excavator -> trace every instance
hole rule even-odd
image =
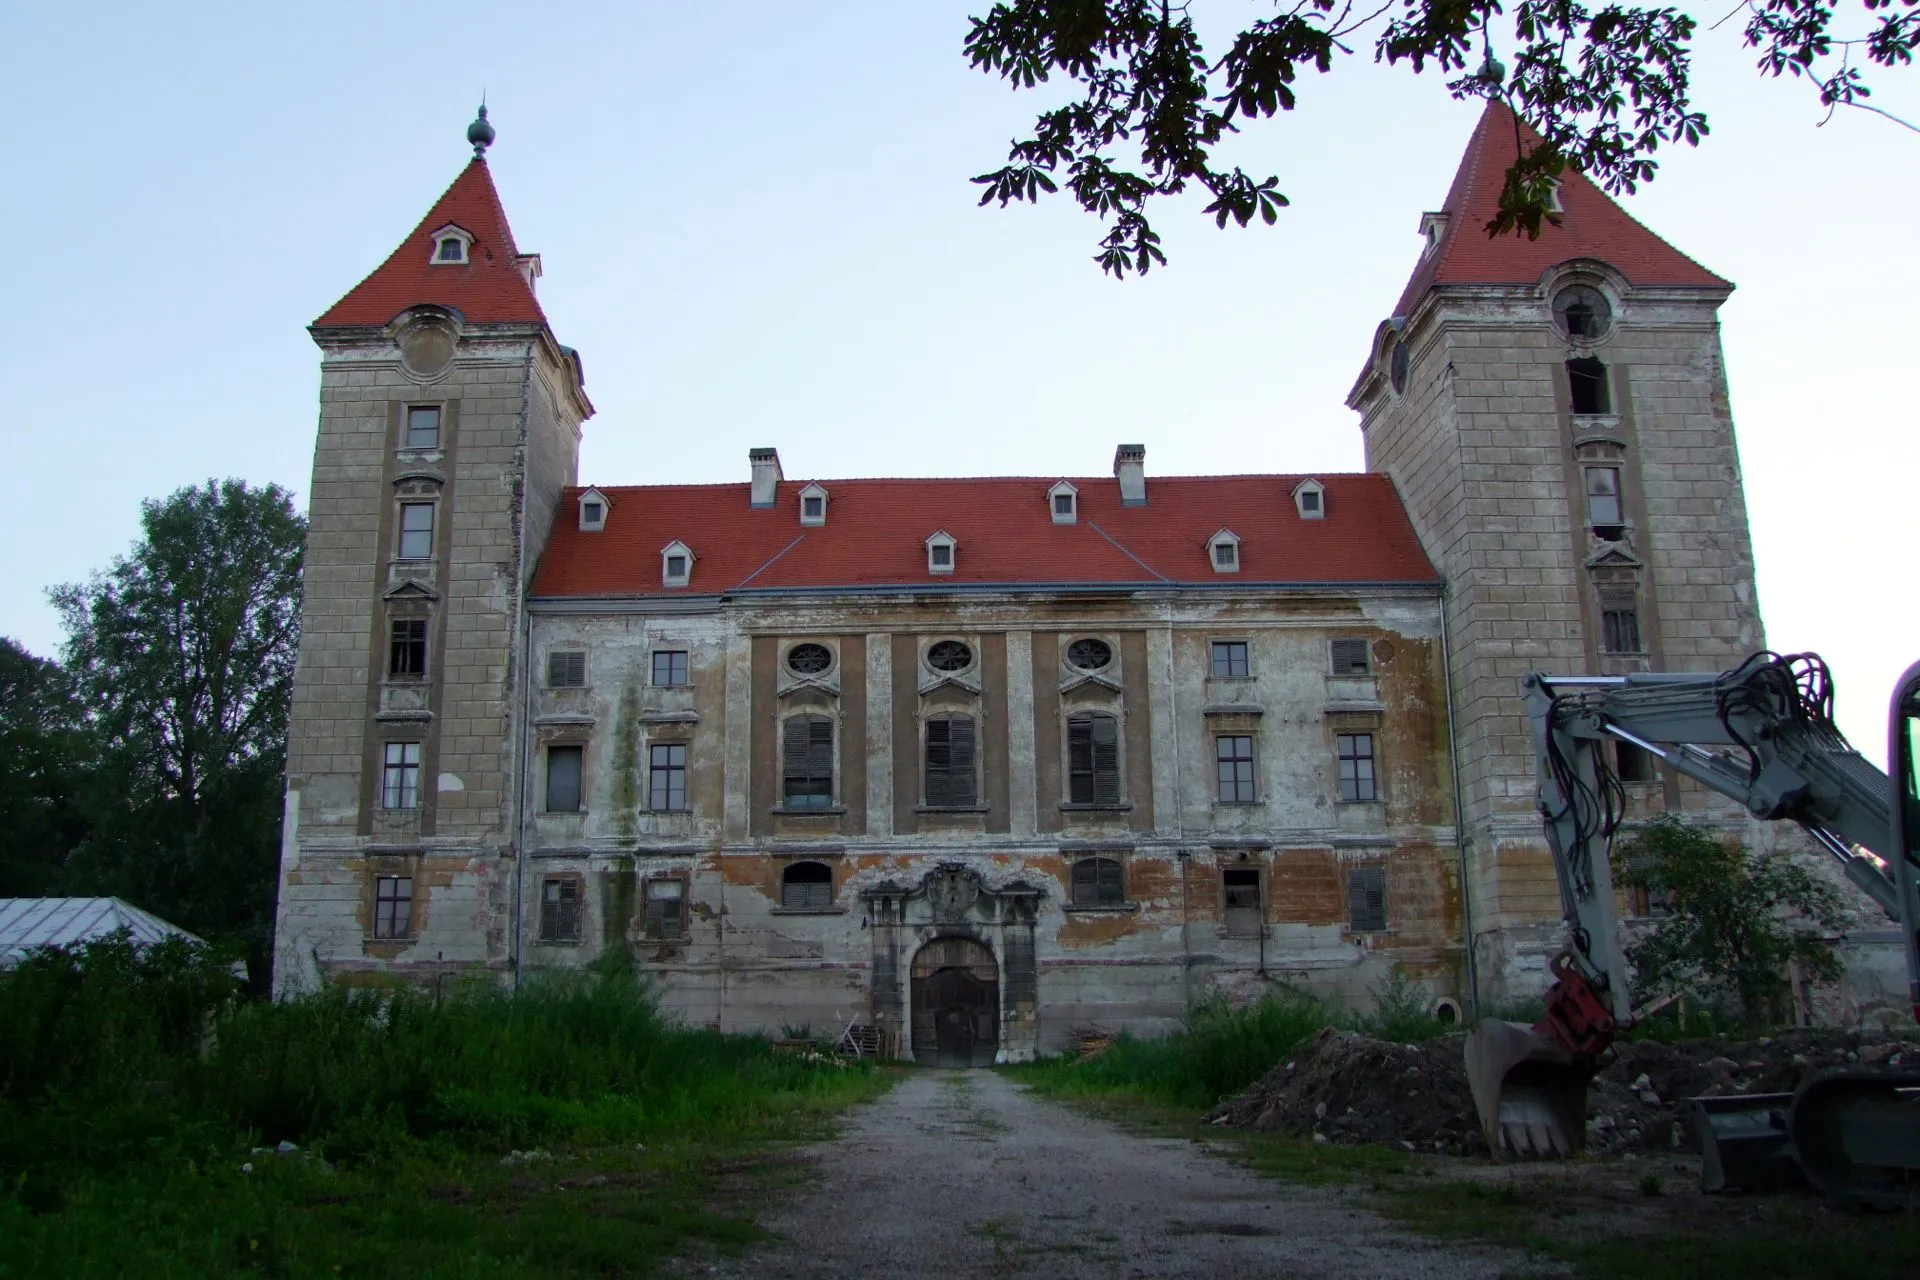
[[[1584,1146],[1587,1085],[1636,1014],[1617,924],[1609,851],[1625,809],[1625,793],[1613,767],[1617,742],[1648,752],[1671,770],[1739,802],[1757,819],[1795,821],[1897,925],[1904,945],[1912,1012],[1920,1020],[1920,662],[1906,669],[1894,691],[1889,712],[1889,776],[1859,754],[1834,725],[1832,677],[1817,655],[1762,652],[1723,673],[1642,673],[1619,676],[1526,676],[1523,691],[1538,759],[1540,808],[1568,928],[1568,946],[1551,961],[1545,1016],[1531,1026],[1486,1018],[1468,1035],[1465,1049],[1470,1087],[1490,1149],[1506,1159],[1576,1155]],[[1815,1073],[1791,1093],[1691,1099],[1688,1107],[1702,1144],[1702,1189],[1755,1188],[1802,1180],[1843,1199],[1881,1207],[1920,1206],[1920,1070],[1864,1066]]]

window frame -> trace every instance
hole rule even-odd
[[[1078,508],[1078,494],[1077,487],[1062,479],[1048,489],[1048,502],[1050,522],[1057,525],[1077,524]]]
[[[1346,897],[1347,919],[1346,926],[1348,933],[1382,933],[1391,931],[1391,916],[1389,908],[1387,866],[1375,863],[1348,867]],[[1364,920],[1356,910],[1356,901],[1364,902],[1366,913]],[[1377,916],[1373,915],[1377,904]]]
[[[566,874],[543,877],[541,882],[539,918],[537,928],[536,941],[546,943],[577,944],[583,937],[584,885],[579,875]],[[555,895],[556,889],[565,891]]]
[[[1111,809],[1125,807],[1124,763],[1121,754],[1121,718],[1114,712],[1088,709],[1071,712],[1066,721],[1067,783],[1066,804],[1078,808]],[[1111,732],[1111,742],[1103,743],[1097,737],[1103,725]],[[1076,739],[1085,728],[1084,746]],[[1103,746],[1107,760],[1102,761]]]
[[[925,542],[928,574],[933,575],[951,575],[957,571],[957,540],[951,535],[942,530],[928,536]]]
[[[657,941],[685,941],[688,935],[688,885],[684,876],[652,876],[642,882],[642,927],[645,938]]]
[[[413,937],[413,875],[392,874],[375,874],[373,888],[373,911],[370,934],[375,940],[386,941],[404,940]]]
[[[407,450],[429,451],[442,449],[445,430],[445,406],[440,403],[408,404],[404,406],[402,415],[400,448]],[[415,414],[432,413],[432,438],[430,442],[422,443],[416,440],[414,422]]]
[[[836,909],[838,888],[831,863],[818,859],[797,859],[781,868],[779,902],[781,911],[798,912],[828,912]],[[823,878],[814,874],[816,868],[825,874]],[[804,878],[795,874],[804,872]]]
[[[584,689],[588,687],[588,655],[585,649],[552,649],[548,652],[545,675],[547,689]],[[578,680],[571,679],[576,666],[578,670]]]
[[[1370,640],[1364,637],[1337,637],[1329,639],[1329,674],[1339,678],[1359,678],[1374,675],[1372,647]],[[1355,651],[1350,646],[1358,646],[1360,664],[1357,670],[1343,668],[1341,660],[1343,651],[1350,655]]]
[[[418,561],[432,560],[434,554],[438,503],[433,500],[410,500],[399,502],[399,514],[396,526],[397,532],[396,559]],[[409,528],[408,521],[412,512],[425,512],[425,529]],[[416,544],[409,540],[424,539],[424,551],[410,550]]]
[[[1383,800],[1375,735],[1372,731],[1336,732],[1337,796],[1339,802],[1345,804],[1379,803]],[[1365,745],[1364,753],[1358,748],[1363,741]],[[1353,745],[1353,751],[1349,753],[1349,744]]]
[[[649,686],[659,688],[682,688],[691,686],[690,650],[685,649],[663,649],[651,650],[649,669]],[[662,658],[667,659],[667,673],[669,678],[665,681],[659,680]],[[677,674],[679,679],[672,678]]]
[[[1603,601],[1601,605],[1601,653],[1615,656],[1640,656],[1646,653],[1638,616],[1637,601]],[[1633,648],[1623,647],[1626,641],[1631,641]]]
[[[1127,906],[1125,863],[1121,859],[1099,854],[1091,854],[1074,859],[1069,868],[1067,908],[1075,910],[1122,909]]]
[[[558,742],[548,744],[545,749],[543,767],[542,812],[549,814],[579,815],[586,812],[584,783],[585,745],[577,742]],[[567,785],[571,786],[572,806],[556,808],[555,799],[556,766],[562,761],[572,761],[571,766],[562,766],[560,799],[568,798]],[[564,768],[572,768],[572,777],[570,783],[564,778]]]
[[[421,806],[422,743],[417,740],[395,740],[382,742],[381,810],[392,812],[417,811]]]
[[[1266,926],[1264,897],[1265,881],[1262,868],[1256,865],[1236,865],[1222,867],[1221,882],[1222,933],[1228,938],[1254,938],[1264,936]],[[1245,901],[1244,892],[1251,887],[1252,903]],[[1244,881],[1236,883],[1235,877],[1250,877],[1250,885]],[[1236,890],[1241,891],[1241,900],[1236,904]],[[1247,921],[1250,914],[1253,923],[1250,928]]]
[[[1251,640],[1215,639],[1209,641],[1209,679],[1251,679]],[[1240,671],[1234,672],[1233,657],[1237,647]],[[1224,673],[1221,669],[1222,650],[1226,651],[1227,669]]]
[[[647,807],[649,812],[664,813],[690,811],[688,780],[688,743],[680,741],[650,742],[647,747],[648,772]],[[665,783],[665,803],[661,803],[662,779]],[[673,803],[677,789],[678,803]]]
[[[1225,806],[1245,806],[1259,803],[1255,761],[1257,754],[1252,733],[1218,733],[1214,735],[1216,772],[1215,804]],[[1237,750],[1243,744],[1245,754],[1227,755],[1228,750]],[[1232,777],[1227,776],[1231,767]]]
[[[1606,365],[1595,357],[1579,357],[1567,361],[1565,366],[1569,393],[1569,408],[1572,415],[1579,417],[1604,417],[1613,415],[1610,373]]]
[[[393,681],[416,682],[427,679],[429,621],[426,617],[410,617],[389,618],[389,639],[386,678]],[[403,641],[402,634],[404,629],[408,634]]]
[[[779,806],[784,811],[806,813],[832,812],[837,806],[837,761],[835,757],[838,735],[833,717],[819,712],[801,712],[781,720],[781,784]],[[796,744],[793,725],[807,724],[805,744]],[[792,756],[797,745],[805,751],[804,759],[797,761]]]
[[[1608,541],[1620,541],[1626,521],[1622,488],[1622,469],[1616,461],[1583,463],[1583,487],[1585,491],[1587,524],[1594,535]],[[1611,502],[1612,519],[1603,519],[1596,506],[1598,499]],[[1594,482],[1602,476],[1609,476],[1610,492],[1603,486],[1597,490]]]
[[[922,804],[929,809],[973,809],[980,805],[978,724],[974,716],[965,712],[940,712],[925,719],[922,734]],[[956,734],[962,725],[965,732]]]

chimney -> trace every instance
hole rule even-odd
[[[770,447],[750,448],[749,455],[751,477],[750,506],[755,509],[770,509],[776,505],[777,486],[783,477],[777,449]]]
[[[1123,507],[1145,505],[1147,501],[1144,468],[1145,448],[1140,444],[1121,444],[1116,450],[1114,461],[1114,473],[1117,480]]]

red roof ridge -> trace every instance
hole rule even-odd
[[[548,323],[522,267],[511,229],[484,159],[477,156],[470,161],[392,254],[313,323],[316,328],[383,325],[411,306],[430,304],[446,307],[471,323]],[[466,264],[433,263],[432,233],[452,223],[473,236]]]
[[[1448,215],[1437,244],[1425,252],[1410,277],[1392,314],[1408,315],[1432,286],[1453,284],[1524,284],[1536,282],[1547,269],[1575,258],[1594,258],[1613,266],[1635,285],[1667,285],[1727,289],[1732,285],[1662,239],[1613,200],[1582,172],[1570,166],[1560,183],[1561,224],[1543,223],[1538,240],[1512,234],[1489,239],[1484,228],[1496,215],[1505,173],[1517,153],[1501,141],[1510,137],[1520,144],[1538,143],[1541,136],[1500,101],[1489,101],[1469,140],[1441,211]]]
[[[780,482],[781,491],[817,484],[828,487],[839,485],[906,484],[1051,484],[1064,480],[1077,486],[1115,482],[1114,476],[1032,475],[995,475],[991,476],[859,477],[784,477]],[[1260,472],[1157,475],[1149,478],[1149,490],[1157,484],[1243,480],[1251,481],[1358,480],[1386,482],[1383,473],[1363,471]],[[682,491],[747,490],[750,481],[730,482],[698,482],[614,485],[602,483],[583,483],[569,486],[567,492],[572,495],[593,489],[607,495],[647,491]]]

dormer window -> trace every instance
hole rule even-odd
[[[1422,252],[1423,258],[1437,249],[1446,229],[1449,215],[1446,211],[1422,213],[1419,231],[1425,242]]]
[[[816,483],[810,483],[801,490],[799,495],[800,509],[800,523],[804,526],[823,526],[826,522],[829,493],[823,486]]]
[[[943,530],[930,535],[925,541],[929,574],[944,575],[952,574],[955,569],[957,543],[953,537]]]
[[[1208,540],[1208,554],[1213,570],[1218,573],[1238,573],[1241,567],[1240,550],[1240,538],[1229,529],[1222,528]]]
[[[1324,518],[1325,510],[1325,488],[1317,481],[1310,478],[1300,483],[1293,491],[1293,495],[1299,517],[1304,520],[1316,520]]]
[[[1064,480],[1055,484],[1048,492],[1051,521],[1056,524],[1072,524],[1077,522],[1077,488]]]
[[[610,505],[604,494],[592,487],[580,494],[578,528],[584,532],[597,532],[603,530]]]
[[[469,250],[474,238],[463,228],[450,224],[433,233],[433,249],[430,261],[435,265],[463,265],[469,262]]]
[[[688,586],[695,557],[690,548],[683,543],[676,540],[662,549],[662,586],[670,588]]]

